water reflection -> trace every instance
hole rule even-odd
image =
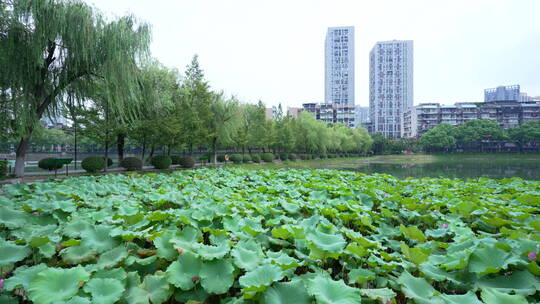
[[[519,177],[531,180],[540,180],[540,163],[536,162],[532,163],[528,162],[510,161],[506,162],[474,161],[475,162],[467,161],[462,162],[452,161],[438,161],[430,163],[419,163],[395,164],[373,163],[364,164],[352,170],[368,174],[377,173],[383,173],[390,174],[399,178],[412,177],[436,177],[459,178],[476,178],[480,177],[499,178],[504,178]],[[351,170],[351,168],[343,168],[346,170]]]

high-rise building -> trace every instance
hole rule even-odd
[[[355,106],[355,126],[361,126],[361,125],[366,123],[369,122],[369,107]]]
[[[354,79],[354,27],[350,26],[346,27],[332,27],[328,28],[325,43],[325,103],[336,105],[354,105],[355,101]]]
[[[501,101],[521,101],[520,85],[511,85],[509,86],[498,86],[497,88],[485,89],[484,92],[484,102]]]
[[[378,132],[396,138],[401,137],[401,118],[404,111],[413,106],[413,41],[409,40],[404,41],[396,40],[391,41],[377,42],[370,52],[370,119],[373,126],[372,132]]]

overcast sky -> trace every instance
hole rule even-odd
[[[86,0],[110,16],[119,16],[130,13],[151,24],[153,29],[152,54],[167,67],[177,67],[182,73],[194,54],[198,54],[207,79],[214,90],[223,90],[229,94],[234,94],[244,102],[255,102],[261,99],[268,105],[300,106],[306,102],[322,102],[324,97],[324,42],[327,26],[355,26],[356,104],[369,105],[368,80],[369,71],[368,58],[369,52],[376,41],[399,39],[414,41],[414,103],[439,102],[446,104],[465,101],[483,101],[483,89],[500,85],[521,84],[521,91],[533,96],[540,96],[540,0],[481,0],[427,1],[293,0],[153,0]]]

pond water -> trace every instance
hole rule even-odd
[[[378,157],[359,163],[354,166],[348,165],[338,169],[353,170],[368,174],[377,173],[383,173],[390,174],[399,178],[416,177],[476,178],[481,177],[498,178],[496,179],[518,177],[531,180],[540,180],[540,155],[520,155],[512,154],[494,155],[495,154],[466,155],[454,154],[456,155],[449,155],[409,156]]]

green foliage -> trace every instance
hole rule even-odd
[[[0,177],[3,177],[7,175],[8,171],[8,161],[6,160],[0,160]]]
[[[234,168],[178,171],[168,174],[87,176],[33,184],[7,185],[0,199],[0,223],[3,233],[0,239],[0,265],[4,282],[1,301],[23,302],[25,297],[35,303],[140,303],[245,301],[271,303],[473,303],[536,303],[538,298],[538,267],[534,258],[540,247],[538,210],[540,183],[518,179],[494,180],[485,178],[470,180],[425,178],[400,180],[386,175],[366,175],[354,172],[323,170],[267,170],[249,171]]]
[[[232,154],[229,159],[234,163],[237,164],[242,162],[243,160],[243,156],[239,154]]]
[[[274,158],[274,155],[271,153],[263,153],[261,156],[261,160],[267,163],[273,162]]]
[[[113,165],[113,160],[111,158],[107,157],[107,167],[109,167]],[[104,162],[105,161],[105,157],[103,157]]]
[[[105,161],[103,157],[97,156],[90,156],[85,158],[84,158],[81,163],[81,167],[85,170],[90,173],[95,173],[100,171],[104,169],[105,167]]]
[[[42,158],[38,163],[38,167],[44,170],[54,171],[55,170],[60,169],[64,166],[63,165],[56,162],[56,158]]]
[[[193,168],[195,165],[195,160],[193,157],[189,156],[184,156],[180,158],[180,160],[179,164],[184,168]]]
[[[528,142],[540,141],[540,120],[532,120],[534,121],[529,121],[515,128],[509,130],[508,132],[511,139],[516,141],[521,144]]]
[[[218,155],[217,156],[217,161],[220,162],[225,162],[226,160],[225,154],[220,154]]]
[[[157,155],[152,157],[150,163],[157,169],[168,169],[170,166],[172,162],[171,157],[166,155]]]
[[[259,163],[261,162],[261,158],[260,155],[254,154],[253,156],[252,154],[252,158],[251,156],[253,162],[255,163]]]
[[[506,135],[504,133],[502,128],[495,121],[491,120],[481,120],[471,120],[457,127],[455,134],[456,139],[461,143],[466,143],[477,142],[483,140],[502,140],[506,139]]]
[[[246,154],[244,155],[243,156],[243,162],[246,163],[250,162],[252,159],[252,157],[250,155]]]
[[[143,164],[142,160],[138,159],[140,158],[132,157],[126,157],[121,161],[120,165],[128,171],[135,171],[142,170]]]
[[[288,160],[289,154],[284,152],[280,152],[282,153],[279,153],[279,159],[283,161],[284,161]]]
[[[289,160],[294,161],[298,159],[297,155],[293,153],[290,153],[288,156]]]
[[[174,165],[179,165],[181,160],[182,156],[178,155],[170,155],[171,160],[171,164]]]

